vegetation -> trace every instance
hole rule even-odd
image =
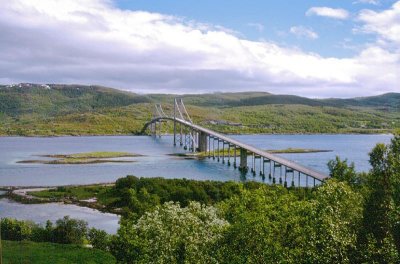
[[[240,193],[242,189],[247,189],[252,190],[260,187],[263,183],[252,182],[240,183],[232,182],[200,181],[181,179],[147,178],[138,178],[134,176],[129,176],[117,180],[115,185],[101,185],[81,186],[59,187],[52,189],[35,192],[29,192],[29,195],[39,198],[49,199],[49,201],[68,201],[77,202],[95,197],[95,203],[84,203],[86,205],[111,212],[115,212],[137,218],[141,216],[146,212],[154,209],[158,206],[168,201],[178,202],[185,207],[192,201],[197,201],[209,205],[217,203]]]
[[[46,264],[50,263],[55,264],[69,264],[74,263],[97,264],[111,264],[116,262],[114,257],[109,253],[96,249],[83,248],[82,246],[76,245],[64,245],[52,243],[40,243],[28,241],[6,241],[2,240],[3,250],[3,264],[10,264],[24,263],[29,264]]]
[[[66,154],[46,155],[43,156],[46,157],[55,158],[74,159],[81,159],[102,158],[109,158],[128,157],[132,157],[139,156],[139,155],[126,152],[108,152],[102,151],[104,152],[90,152],[84,153]]]
[[[57,158],[53,160],[24,160],[16,162],[18,163],[30,163],[51,164],[81,164],[104,163],[114,163],[129,162],[133,162],[132,160],[128,160],[108,159],[106,158],[135,157],[141,155],[124,152],[89,152],[87,153],[80,153],[72,154],[64,155],[66,154],[47,155],[43,155],[43,157]]]
[[[200,152],[191,153],[189,152],[185,153],[181,153],[169,154],[173,156],[184,157],[192,157],[203,158],[213,154],[222,156],[223,154],[226,158],[229,154],[231,157],[234,156],[235,152],[234,148],[227,149],[225,146],[224,150],[220,149],[219,152],[216,148],[215,153],[211,152],[212,153],[206,152]],[[270,153],[281,154],[294,154],[309,153],[330,152],[332,151],[330,150],[311,149],[295,148],[285,148],[287,149],[266,150],[264,150]],[[240,152],[237,148],[236,153],[237,156],[241,155],[240,154]],[[253,154],[250,152],[248,152],[248,154]]]
[[[189,203],[188,207],[175,203],[166,203],[143,215],[139,218],[128,215],[124,217],[117,235],[112,239],[110,250],[120,263],[149,263],[150,257],[157,262],[184,263],[268,263],[400,263],[399,221],[400,165],[400,135],[394,137],[390,145],[377,145],[370,154],[372,169],[370,173],[357,174],[352,165],[338,158],[329,163],[332,178],[320,186],[310,190],[262,185],[255,189],[241,189],[239,193],[214,205],[202,206],[197,203]],[[188,224],[194,228],[185,231]],[[209,223],[218,224],[213,227]]]
[[[69,240],[53,240],[59,243],[85,243],[86,238],[96,248],[111,252],[119,263],[400,263],[400,135],[395,135],[388,145],[379,144],[370,152],[370,163],[372,168],[369,173],[357,174],[353,165],[338,157],[328,164],[332,178],[312,189],[300,188],[285,188],[279,185],[266,185],[254,182],[244,183],[229,182],[223,183],[207,181],[201,182],[186,180],[147,179],[130,176],[118,180],[115,185],[105,187],[103,194],[108,193],[113,200],[112,205],[124,209],[118,234],[111,236],[97,230],[90,231],[81,229],[85,226],[66,217],[54,226],[49,224],[34,232],[36,226],[25,222],[21,224],[5,221],[6,226],[2,226],[2,235],[10,240],[10,232],[16,240],[45,238],[49,229],[52,236],[65,238]],[[60,228],[64,233],[56,232]]]
[[[351,99],[335,99],[319,100],[287,95],[275,95],[257,92],[246,93],[222,93],[195,95],[183,95],[186,105],[195,122],[224,133],[386,133],[400,127],[400,94],[387,94],[380,96]],[[50,136],[57,135],[78,135],[133,134],[140,133],[144,125],[151,117],[155,102],[162,102],[166,113],[170,113],[173,109],[173,95],[139,95],[108,88],[93,86],[71,85],[50,85],[46,87],[30,84],[12,87],[0,86],[0,135]],[[165,132],[172,132],[172,125],[164,127]]]

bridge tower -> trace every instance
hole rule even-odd
[[[268,163],[269,171],[267,179],[273,184],[281,184],[287,187],[290,183],[293,187],[295,184],[295,172],[298,178],[297,186],[304,186],[304,182],[300,182],[302,177],[305,182],[305,187],[309,187],[309,178],[313,180],[315,187],[316,181],[321,182],[330,177],[329,176],[286,159],[231,138],[227,136],[195,124],[192,121],[181,98],[174,98],[174,102],[173,115],[166,115],[160,104],[156,104],[155,107],[152,120],[143,127],[142,134],[149,127],[153,136],[161,136],[162,130],[162,123],[169,121],[173,121],[173,143],[175,147],[178,142],[185,150],[206,152],[209,158],[220,161],[224,164],[231,165],[231,157],[233,160],[233,168],[239,168],[245,175],[249,169],[248,164],[249,159],[251,163],[251,172],[255,177],[259,168],[260,175],[264,181],[266,177],[265,167],[265,163]],[[279,176],[276,172],[277,167],[279,170]],[[233,148],[233,157],[232,156],[231,148]],[[239,162],[237,164],[237,158],[239,158]],[[259,158],[259,167],[257,164]],[[248,157],[249,153],[252,156]],[[284,174],[281,170],[284,169]]]

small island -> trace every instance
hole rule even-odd
[[[332,150],[311,149],[295,148],[285,148],[287,149],[273,150],[266,150],[266,152],[277,154],[294,154],[311,153],[315,153],[328,152],[332,152]]]
[[[276,154],[300,154],[313,153],[332,152],[333,150],[314,149],[292,148],[287,148],[285,149],[279,149],[265,150],[266,152]],[[205,158],[209,156],[209,152],[190,152],[186,153],[178,153],[168,154],[168,155],[182,158],[187,159],[200,159]],[[234,150],[232,147],[229,152],[226,148],[223,152],[220,148],[219,155],[229,156],[228,155],[228,154],[232,157],[234,154]],[[216,149],[215,151],[215,155],[218,155],[218,151]],[[239,155],[239,151],[237,149],[237,155]],[[211,151],[211,156],[213,153],[213,151]]]
[[[53,158],[49,160],[48,159],[26,160],[19,161],[16,163],[26,163],[33,164],[31,163],[44,164],[85,164],[108,163],[120,163],[135,162],[134,160],[130,160],[118,159],[116,158],[136,157],[143,156],[141,155],[132,153],[124,152],[108,152],[102,151],[104,152],[89,152],[85,153],[65,154],[56,154],[40,155],[40,157],[49,158]]]

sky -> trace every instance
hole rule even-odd
[[[0,0],[0,84],[10,84],[24,82],[102,85],[140,93],[190,93],[262,91],[278,94],[292,94],[316,98],[369,96],[390,92],[400,92],[400,0],[361,0],[313,1],[309,0],[279,1],[254,0],[250,1],[228,0],[41,0]]]

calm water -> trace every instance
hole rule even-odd
[[[112,136],[108,137],[62,137],[46,138],[4,137],[0,138],[0,186],[46,186],[108,182],[112,182],[129,174],[146,177],[185,178],[204,180],[243,180],[244,178],[237,170],[209,159],[201,160],[186,160],[167,155],[171,153],[183,152],[182,148],[172,146],[172,136],[167,136],[157,139],[146,136]],[[333,152],[301,154],[282,154],[282,156],[309,167],[327,173],[327,162],[337,155],[350,161],[354,162],[358,171],[365,171],[369,169],[368,158],[368,153],[377,142],[389,143],[391,135],[241,135],[232,137],[263,149],[308,148],[331,150]],[[146,155],[145,157],[133,158],[138,162],[132,163],[75,165],[21,164],[15,162],[22,160],[38,159],[37,155],[78,153],[92,151],[124,151]],[[249,173],[246,179],[252,179]]]
[[[112,234],[116,233],[118,226],[119,216],[113,214],[105,213],[92,209],[84,207],[80,207],[75,205],[68,205],[56,203],[44,204],[35,204],[27,205],[14,202],[4,198],[5,199],[0,199],[0,218],[5,218],[3,217],[16,218],[22,220],[31,220],[38,223],[44,224],[48,220],[55,221],[67,215],[71,216],[73,218],[82,219],[88,222],[89,226],[104,230]]]
[[[167,155],[172,153],[183,152],[182,148],[172,146],[172,136],[167,136],[157,139],[146,136],[113,136],[111,137],[65,137],[43,138],[7,137],[0,138],[0,186],[44,186],[112,182],[129,174],[144,177],[186,178],[201,180],[237,180],[262,180],[259,176],[253,177],[250,173],[245,176],[232,168],[210,159],[198,160],[187,160]],[[328,173],[326,163],[337,155],[350,161],[354,162],[358,171],[365,171],[369,169],[368,158],[368,153],[377,142],[389,143],[391,135],[241,135],[232,137],[263,149],[310,148],[330,150],[333,152],[301,154],[282,154],[282,156],[309,167]],[[118,216],[110,214],[104,214],[98,211],[73,205],[53,204],[26,205],[15,203],[6,199],[0,199],[0,217],[12,217],[20,219],[28,219],[43,223],[48,219],[53,221],[66,215],[88,221],[89,225],[98,228],[114,233],[118,226]],[[144,157],[132,158],[137,161],[133,163],[77,165],[20,164],[15,162],[22,160],[38,159],[37,155],[78,153],[92,151],[123,151],[147,155]],[[305,185],[303,177],[300,184]]]

